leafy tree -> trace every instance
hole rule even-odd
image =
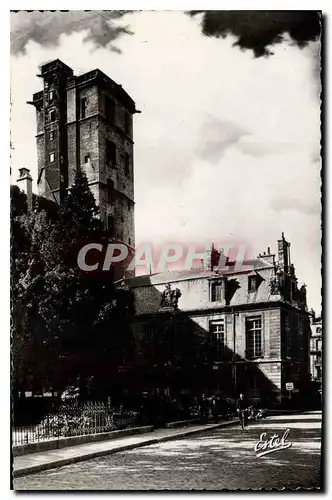
[[[19,216],[13,209],[13,221],[12,264],[13,302],[12,313],[14,351],[13,363],[17,372],[19,366],[21,379],[30,375],[42,384],[48,382],[54,389],[61,389],[74,381],[80,384],[82,398],[86,392],[89,380],[93,377],[100,380],[108,377],[111,372],[116,373],[119,365],[130,356],[132,346],[129,322],[134,309],[128,290],[115,291],[112,275],[101,272],[88,273],[80,269],[77,263],[78,252],[84,243],[105,238],[101,222],[98,218],[98,209],[84,173],[78,168],[74,184],[55,218],[42,210]],[[22,201],[15,188],[15,199]]]

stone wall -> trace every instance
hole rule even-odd
[[[269,280],[273,273],[273,268],[268,268],[257,271],[263,279],[256,292],[248,292],[248,274],[240,274],[229,277],[229,281],[234,280],[237,287],[228,304],[224,295],[221,301],[212,302],[210,289],[211,281],[205,276],[199,276],[188,279],[184,279],[180,281],[170,281],[172,288],[179,288],[182,295],[179,299],[178,306],[181,310],[185,311],[213,309],[218,309],[227,305],[237,307],[235,306],[246,304],[260,304],[264,302],[276,302],[280,297],[276,295],[270,295]],[[158,275],[151,278],[150,286],[138,286],[133,288],[135,294],[137,307],[137,315],[157,313],[160,305],[161,295],[165,288],[166,282],[159,282]]]

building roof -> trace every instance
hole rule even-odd
[[[200,269],[178,270],[174,270],[137,276],[120,280],[122,282],[124,281],[129,287],[133,288],[161,284],[165,283],[195,279],[212,278],[220,276],[228,276],[242,274],[252,274],[252,272],[260,269],[273,268],[273,264],[261,258],[258,258],[250,260],[244,261],[243,265],[246,267],[237,269],[234,266],[235,263],[229,263],[234,265],[228,265],[228,269],[219,271],[215,271]]]
[[[136,108],[135,103],[128,93],[123,88],[120,84],[117,83],[99,69],[95,69],[78,76],[75,76],[72,69],[60,60],[56,59],[49,62],[41,66],[41,74],[37,76],[46,77],[49,72],[60,71],[67,77],[67,88],[70,88],[78,86],[90,85],[96,83],[99,85],[104,85],[105,88],[109,89],[114,96],[132,113],[140,112]],[[43,91],[40,91],[33,94],[33,100],[27,103],[37,106],[41,106],[43,102]]]

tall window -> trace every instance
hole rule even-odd
[[[289,317],[286,315],[284,319],[284,327],[285,343],[286,353],[285,351],[286,356],[291,356],[292,350],[292,331],[290,326]]]
[[[53,152],[49,154],[49,162],[52,163],[55,161],[55,153]]]
[[[124,163],[125,175],[128,176],[130,175],[130,163],[129,154],[127,153],[125,153],[124,158]]]
[[[82,119],[86,117],[87,101],[87,99],[86,98],[82,98],[80,102],[80,118]]]
[[[49,120],[50,122],[54,122],[56,119],[56,110],[51,110],[49,113]]]
[[[261,357],[263,356],[262,326],[262,322],[261,317],[246,318],[246,358],[251,359]]]
[[[214,352],[216,359],[223,359],[225,352],[225,320],[217,320],[219,321],[214,321],[210,323],[210,329]]]
[[[105,98],[105,117],[107,122],[113,124],[115,123],[115,102],[110,97],[106,95]]]
[[[111,165],[115,167],[116,165],[116,146],[112,141],[108,140],[106,140],[106,163],[110,163]]]
[[[222,290],[223,286],[222,285],[222,281],[218,280],[215,280],[211,282],[211,301],[214,302],[218,302],[222,301]]]
[[[108,215],[107,223],[108,227],[108,231],[110,235],[110,237],[114,238],[115,232],[115,228],[114,217],[112,215]]]
[[[113,182],[111,179],[107,179],[107,200],[108,204],[112,204],[113,198],[114,183]]]
[[[50,131],[49,134],[49,141],[53,141],[54,139],[54,131]]]

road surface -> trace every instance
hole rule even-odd
[[[172,441],[165,442],[67,466],[44,472],[14,479],[15,490],[164,490],[209,490],[234,489],[309,488],[320,488],[321,436],[321,412],[312,412],[307,414],[272,417],[259,421],[243,431],[238,427],[219,429]],[[254,447],[265,431],[267,439],[274,434],[281,436],[289,429],[286,441],[292,443],[289,448],[277,450],[258,458]]]

